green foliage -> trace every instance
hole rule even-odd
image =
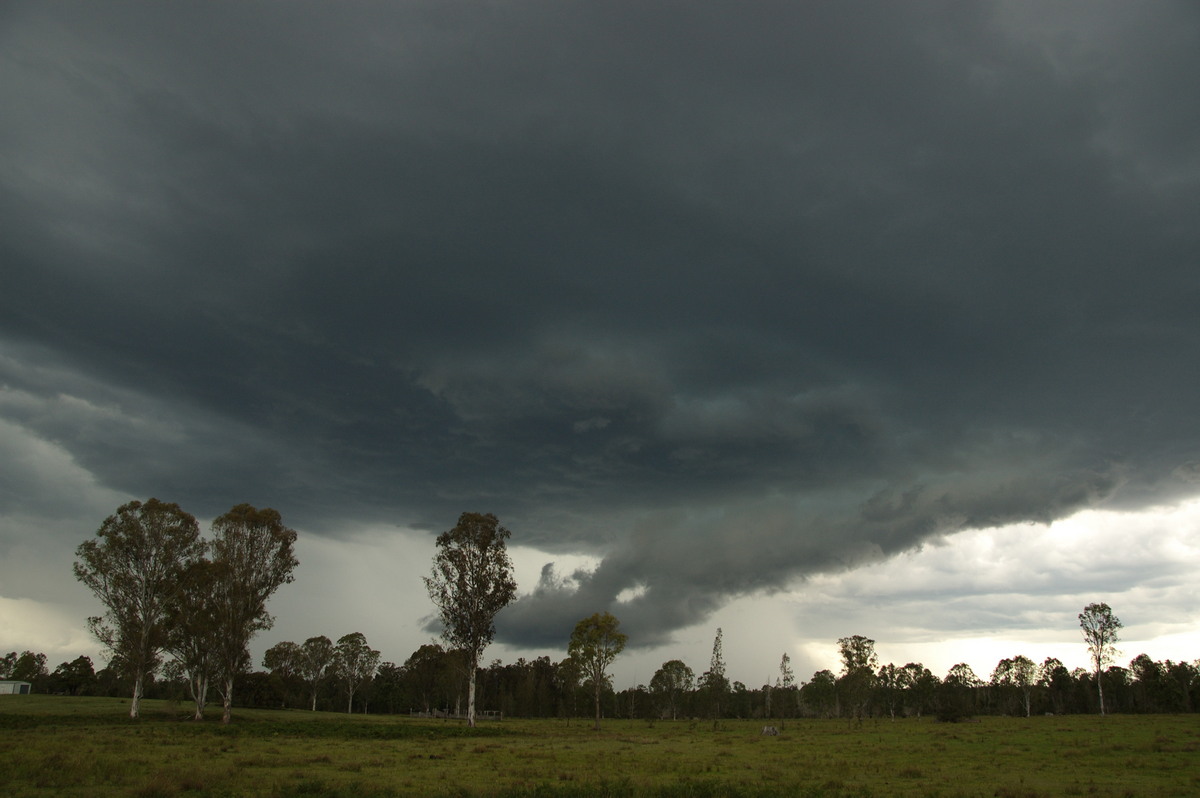
[[[89,629],[113,656],[111,664],[134,677],[130,717],[138,717],[144,681],[156,671],[160,663],[159,653],[166,643],[166,619],[171,603],[183,588],[182,573],[202,555],[204,546],[196,519],[176,505],[152,498],[143,503],[136,500],[123,505],[102,523],[94,538],[84,542],[76,550],[77,560],[73,567],[76,578],[94,592],[105,608],[105,615],[88,618]]]
[[[308,638],[300,648],[300,654],[297,665],[299,674],[309,687],[311,700],[311,710],[316,711],[319,686],[332,666],[335,654],[334,643],[327,637],[322,635]]]
[[[500,525],[494,514],[462,513],[455,527],[439,535],[432,575],[423,579],[442,623],[442,636],[451,648],[462,650],[468,654],[468,724],[475,725],[475,676],[482,654],[495,636],[494,616],[516,598],[516,584],[506,544],[512,533]]]
[[[993,672],[991,679],[991,684],[1008,696],[1015,696],[1024,715],[1028,717],[1031,713],[1031,701],[1033,689],[1036,683],[1037,667],[1033,661],[1022,655],[1000,660]]]
[[[650,681],[650,690],[655,694],[659,701],[661,710],[666,712],[674,720],[677,716],[679,704],[682,695],[693,690],[695,685],[695,678],[693,670],[680,660],[671,660],[664,663],[656,672]]]
[[[572,634],[568,647],[569,658],[578,664],[582,674],[590,683],[594,691],[595,711],[595,730],[600,730],[601,706],[601,693],[610,684],[607,669],[626,645],[627,636],[619,630],[619,621],[608,612],[595,614],[578,622]]]
[[[234,679],[249,668],[248,644],[257,632],[271,628],[273,619],[266,609],[266,602],[280,586],[294,580],[293,572],[298,563],[294,555],[294,544],[298,534],[283,524],[279,512],[271,508],[258,508],[241,503],[213,521],[210,547],[212,555],[213,675],[223,699],[223,723],[230,722]]]
[[[710,668],[700,677],[700,685],[704,697],[708,705],[708,713],[713,721],[716,729],[721,716],[724,700],[730,689],[730,684],[726,674],[726,668],[723,656],[723,630],[718,628],[715,635],[712,654],[710,660]]]
[[[800,689],[801,699],[810,711],[812,713],[820,717],[831,717],[836,709],[837,699],[836,691],[837,681],[833,673],[826,668],[815,673],[810,681]]]
[[[93,664],[90,658],[86,656],[81,656],[72,661],[61,663],[50,677],[51,692],[59,692],[74,696],[83,694],[95,681],[96,677]]]
[[[1088,647],[1098,690],[1100,714],[1105,715],[1105,704],[1102,674],[1105,665],[1110,664],[1117,654],[1116,646],[1119,630],[1124,626],[1106,603],[1093,603],[1086,606],[1084,610],[1078,617],[1083,636]]]
[[[377,669],[381,654],[378,650],[370,648],[364,635],[358,631],[339,638],[334,652],[333,669],[339,679],[346,686],[348,695],[347,712],[353,712],[353,700],[356,689],[365,682],[373,677]]]
[[[15,659],[11,668],[9,678],[18,681],[35,681],[47,675],[46,656],[42,653],[36,653],[27,650]]]
[[[875,670],[878,664],[874,640],[861,635],[838,639],[839,650],[843,663],[843,674],[837,684],[839,697],[856,721],[861,722],[867,710],[867,705],[876,682]]]

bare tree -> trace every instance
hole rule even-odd
[[[1105,708],[1102,677],[1104,666],[1112,663],[1118,652],[1116,646],[1119,630],[1124,626],[1106,603],[1090,603],[1078,617],[1084,639],[1087,645],[1094,670],[1099,697],[1100,714],[1105,716]]]
[[[294,580],[293,572],[298,563],[294,555],[295,531],[283,525],[280,514],[272,508],[257,509],[248,504],[241,504],[214,520],[211,546],[215,576],[215,620],[219,631],[216,638],[215,668],[223,703],[222,723],[230,722],[234,679],[249,667],[248,643],[256,633],[273,626],[273,619],[266,609],[267,600],[282,585]]]
[[[87,540],[78,547],[74,571],[75,577],[94,592],[106,608],[104,616],[88,618],[89,631],[110,651],[114,663],[130,674],[134,683],[129,717],[138,718],[145,679],[157,670],[166,635],[164,620],[170,603],[180,590],[182,572],[203,553],[203,545],[196,520],[177,505],[152,498],[144,503],[135,501],[123,505],[103,522],[94,539]]]
[[[594,694],[595,718],[594,730],[599,730],[601,714],[600,703],[603,690],[611,681],[606,671],[616,657],[625,647],[627,636],[619,631],[619,621],[608,612],[595,614],[578,622],[572,634],[568,648],[569,658],[578,664],[582,673],[592,686]]]
[[[475,726],[476,673],[483,652],[495,636],[494,618],[498,612],[513,601],[516,595],[516,584],[505,542],[512,534],[500,525],[494,514],[463,513],[455,527],[439,535],[436,542],[438,548],[431,576],[423,578],[430,596],[438,611],[442,627],[442,636],[451,648],[461,650],[466,654],[468,673],[468,726]]]
[[[348,692],[347,712],[352,714],[354,694],[357,688],[373,676],[379,664],[381,653],[369,647],[364,635],[358,631],[341,637],[338,641],[334,653],[333,668],[339,679],[346,685]]]

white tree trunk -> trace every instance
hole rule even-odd
[[[595,732],[600,730],[601,710],[600,706],[601,698],[601,683],[600,679],[594,679],[594,708],[595,712],[594,727]]]
[[[228,725],[231,720],[232,695],[234,678],[230,676],[225,679],[225,687],[223,695],[223,707],[222,724]]]
[[[194,720],[199,721],[203,720],[203,714],[206,703],[206,699],[208,683],[208,677],[204,675],[194,675],[189,680],[189,687],[194,701],[195,709]]]
[[[140,671],[136,676],[132,694],[130,713],[131,719],[138,719],[140,710],[140,702],[143,690],[143,675]]]
[[[471,659],[470,668],[470,672],[468,676],[468,727],[476,727],[476,716],[475,705],[476,687],[477,655],[473,655]]]

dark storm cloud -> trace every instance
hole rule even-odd
[[[525,545],[602,557],[594,573],[552,573],[501,618],[501,637],[515,643],[559,642],[578,617],[612,606],[640,642],[658,642],[737,595],[781,587],[799,575],[869,563],[957,529],[1057,517],[1105,499],[1134,506],[1196,491],[1198,338],[1196,106],[1188,91],[1200,63],[1197,12],[1186,4],[1082,4],[1042,13],[1042,4],[455,4],[10,6],[3,27],[0,229],[3,419],[63,447],[110,489],[172,498],[203,514],[244,499],[282,507],[292,523],[334,535],[347,517],[445,529],[462,510],[495,511]]]

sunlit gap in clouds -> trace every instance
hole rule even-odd
[[[1069,667],[1086,666],[1086,651],[1079,634],[1077,615],[1088,602],[1107,602],[1124,624],[1118,665],[1144,652],[1156,659],[1193,660],[1200,656],[1200,620],[1194,576],[1200,564],[1200,498],[1132,513],[1090,509],[1048,525],[1024,524],[962,532],[877,564],[845,573],[814,576],[786,596],[800,633],[796,654],[838,670],[836,638],[859,633],[876,639],[881,663],[921,662],[939,675],[964,660],[984,679],[1001,658],[1023,654],[1039,662],[1053,655]]]
[[[880,664],[921,662],[940,678],[955,664],[966,661],[982,679],[988,678],[999,660],[1021,654],[1039,663],[1051,656],[1060,659],[1068,668],[1088,667],[1086,648],[1080,636],[1077,615],[1088,602],[1106,601],[1124,624],[1117,663],[1123,666],[1142,652],[1154,659],[1195,660],[1200,656],[1200,600],[1192,579],[1200,565],[1200,497],[1179,503],[1135,512],[1090,509],[1048,525],[1022,524],[960,532],[883,562],[842,573],[815,575],[779,593],[750,595],[730,602],[705,622],[677,631],[671,644],[647,650],[627,650],[613,667],[618,685],[630,685],[670,659],[682,659],[699,673],[706,669],[716,628],[724,629],[724,650],[730,677],[755,688],[776,678],[782,654],[788,653],[798,683],[822,668],[841,672],[836,639],[860,633],[875,640]]]

